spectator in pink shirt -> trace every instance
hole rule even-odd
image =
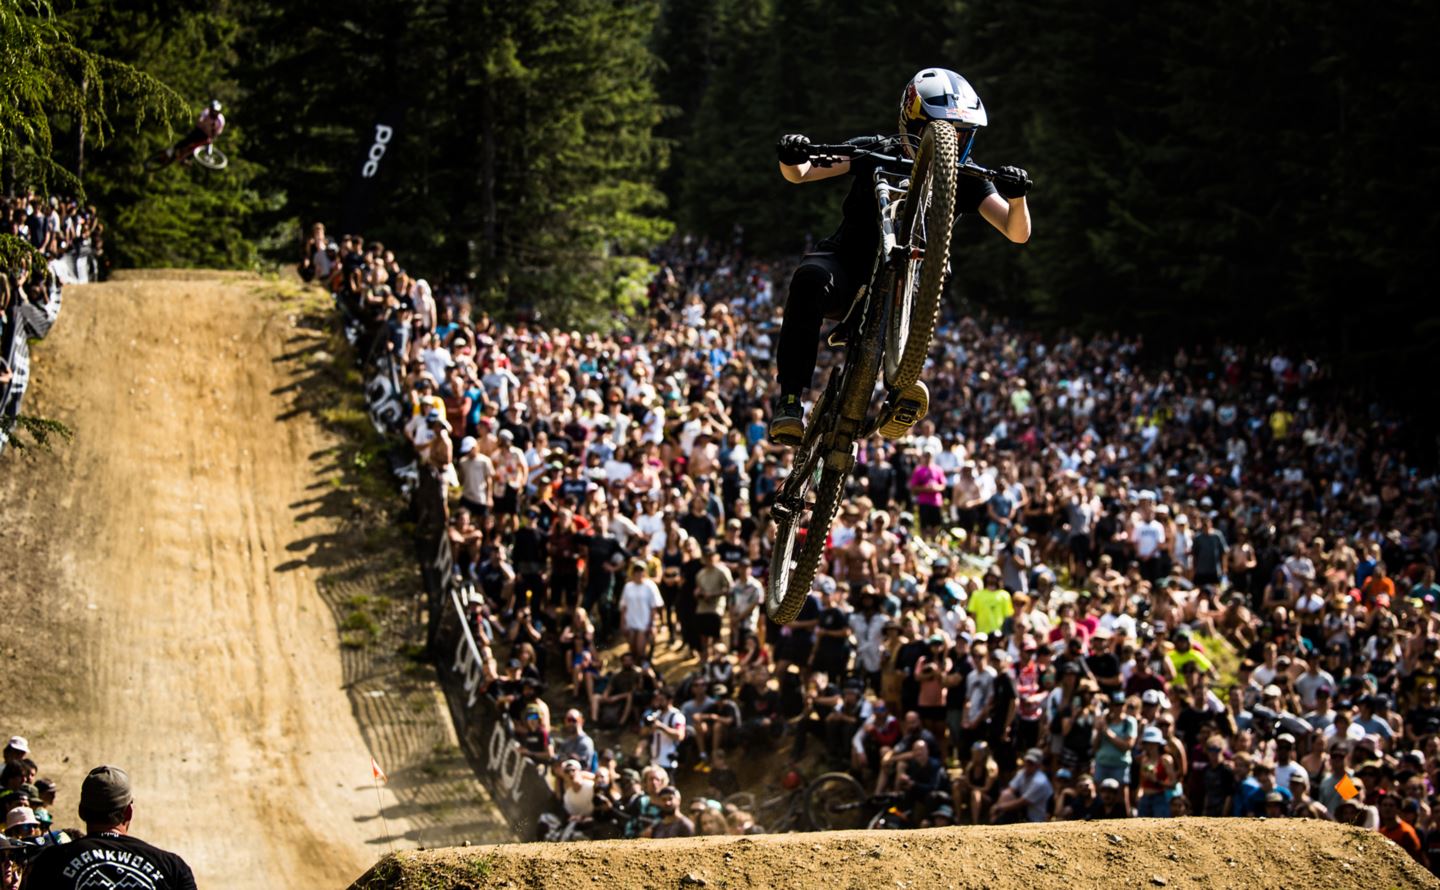
[[[926,448],[923,463],[915,469],[909,481],[909,487],[917,504],[921,529],[927,537],[940,527],[942,519],[942,494],[947,488],[945,473],[936,463],[936,451],[932,448]]]

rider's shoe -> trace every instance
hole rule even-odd
[[[902,437],[921,419],[928,413],[928,389],[923,382],[918,381],[901,390],[886,403],[877,432],[884,438],[894,440]]]
[[[793,447],[801,443],[804,430],[804,415],[803,406],[799,397],[795,395],[782,395],[775,400],[768,430],[770,442]]]

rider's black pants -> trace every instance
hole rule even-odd
[[[829,252],[807,254],[791,279],[776,355],[778,378],[783,395],[799,395],[809,387],[817,359],[821,326],[825,318],[843,318],[859,286],[858,277],[843,263],[841,254]]]

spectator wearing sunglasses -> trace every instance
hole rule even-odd
[[[554,743],[556,757],[560,759],[573,759],[586,768],[592,767],[596,759],[596,747],[592,738],[585,732],[583,716],[579,710],[573,708],[566,711],[560,736]]]

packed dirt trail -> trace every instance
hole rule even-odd
[[[294,408],[298,353],[318,350],[318,334],[302,332],[253,277],[152,274],[104,284],[67,288],[60,322],[39,348],[27,412],[70,424],[76,436],[53,454],[0,460],[0,533],[8,554],[0,568],[0,605],[6,613],[3,653],[12,670],[1,732],[27,735],[44,774],[58,780],[57,825],[73,825],[81,778],[94,765],[111,762],[129,770],[136,790],[135,835],[185,856],[203,888],[344,887],[390,848],[412,848],[434,823],[421,798],[371,786],[370,752],[399,758],[365,700],[346,687],[336,620],[317,590],[315,569],[302,558],[317,541],[336,537],[337,519],[304,507],[324,485],[329,438],[310,414]],[[424,842],[460,842],[442,830]]]
[[[531,844],[401,853],[384,859],[352,885],[351,890],[409,890],[543,887],[547,890],[589,890],[598,886],[647,890],[812,890],[1050,890],[1261,890],[1436,890],[1440,883],[1397,846],[1373,832],[1310,819],[1185,819],[1171,820],[1137,819],[895,831],[858,831],[641,841]]]

